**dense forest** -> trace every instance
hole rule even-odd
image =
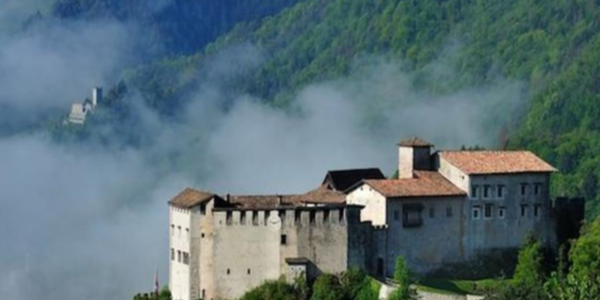
[[[153,28],[157,35],[149,38],[147,45],[159,54],[139,65],[123,71],[121,82],[111,90],[108,98],[119,106],[118,98],[128,91],[139,91],[149,106],[166,115],[173,113],[185,100],[189,93],[206,79],[201,70],[211,63],[218,53],[239,45],[254,45],[266,54],[257,69],[243,74],[233,87],[237,92],[247,93],[277,108],[290,107],[296,93],[308,84],[348,76],[363,57],[375,57],[390,61],[401,61],[403,69],[410,74],[414,88],[444,95],[465,87],[488,87],[499,77],[525,84],[530,101],[520,116],[507,116],[510,125],[496,139],[498,148],[532,150],[562,171],[552,177],[552,196],[584,196],[587,201],[587,225],[582,236],[554,270],[544,270],[539,248],[534,241],[524,247],[519,258],[520,266],[510,287],[495,292],[495,299],[597,299],[599,293],[600,233],[600,103],[600,2],[595,0],[350,0],[297,0],[161,1],[159,6],[141,1],[97,0],[59,0],[51,13],[66,20],[113,18],[124,21],[135,19]],[[318,299],[371,299],[370,283],[361,276],[364,298],[342,287],[344,278],[324,278],[313,292],[339,292],[337,296],[324,296]],[[279,282],[272,282],[246,295],[245,299],[280,299],[262,296],[283,293],[282,299],[307,299],[306,292]],[[439,79],[426,70],[441,60],[451,72]],[[71,130],[79,134],[85,134],[89,128]],[[117,119],[108,114],[104,121]],[[95,127],[97,118],[89,123]]]
[[[192,71],[204,65],[211,55],[232,45],[247,42],[257,45],[267,53],[267,60],[254,72],[246,77],[239,88],[277,106],[286,106],[298,89],[310,83],[347,75],[361,56],[374,55],[401,60],[406,70],[418,74],[442,56],[453,71],[452,76],[438,80],[427,75],[415,76],[414,84],[420,88],[443,93],[469,86],[486,87],[499,76],[526,83],[532,98],[528,109],[498,141],[498,147],[530,149],[557,166],[562,172],[554,176],[553,191],[554,196],[584,196],[589,201],[588,216],[595,215],[600,207],[599,188],[600,130],[600,91],[597,83],[600,78],[600,5],[597,1],[539,0],[478,1],[456,0],[390,0],[304,0],[274,16],[242,23],[196,54],[153,62],[129,71],[128,81],[146,94],[147,98],[157,108],[172,106],[192,86],[198,83],[200,75]]]
[[[259,20],[263,18],[277,13],[283,9],[299,1],[297,0],[274,0],[270,1],[250,0],[195,1],[183,0],[166,0],[150,1],[128,0],[57,0],[53,6],[51,14],[55,17],[65,20],[91,20],[114,19],[124,22],[133,21],[145,29],[146,37],[139,36],[143,47],[147,47],[150,54],[172,56],[193,53],[199,51],[206,45],[231,29],[236,23]]]

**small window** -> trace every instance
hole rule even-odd
[[[522,183],[521,186],[521,196],[526,196],[527,194],[527,185],[526,183]]]
[[[473,207],[472,212],[472,217],[475,221],[476,220],[480,219],[480,207]]]
[[[287,236],[288,235],[285,234],[281,235],[281,237],[280,241],[281,245],[287,245]]]
[[[405,204],[407,205],[403,205],[403,227],[417,227],[422,225],[423,224],[423,220],[421,214],[423,207],[421,204]]]
[[[190,237],[190,232],[189,228],[184,229],[186,230],[186,238],[189,239]]]
[[[316,220],[316,211],[310,211],[309,216],[309,222],[312,224],[314,224]]]
[[[298,223],[300,222],[301,218],[301,211],[297,210],[296,209],[294,213],[295,215],[295,222]]]
[[[181,237],[181,226],[178,226],[178,237]]]
[[[489,185],[484,185],[483,192],[483,198],[488,199],[490,198],[491,192],[491,186]]]
[[[177,253],[177,261],[180,262],[182,261],[182,255],[181,251],[178,250]]]
[[[488,219],[492,218],[493,206],[492,204],[486,204],[484,207],[484,216],[487,220]]]
[[[250,275],[251,273],[251,269],[247,269],[247,274]]]
[[[498,185],[497,190],[497,198],[502,199],[504,198],[505,190],[505,186],[503,185]]]
[[[506,214],[506,208],[504,207],[499,207],[498,210],[498,218],[500,219],[504,219]]]
[[[201,233],[201,237],[204,238],[205,236],[205,234],[203,233]]]
[[[258,226],[258,212],[256,211],[252,211],[252,225],[257,226]]]
[[[541,205],[537,204],[535,205],[534,206],[534,215],[535,217],[539,217],[541,213]]]
[[[205,204],[201,204],[200,207],[200,209],[201,215],[205,215],[206,213],[206,206]]]
[[[449,218],[451,218],[453,214],[452,209],[451,205],[450,207],[449,205],[446,210],[446,216]]]
[[[540,183],[536,183],[534,186],[534,194],[537,196],[541,194],[541,185]]]
[[[240,214],[240,223],[241,225],[245,225],[246,223],[246,213],[248,212],[244,211],[241,211]]]
[[[435,209],[436,208],[433,207],[429,208],[429,216],[430,218],[434,218],[435,216]]]
[[[174,224],[171,224],[171,236],[173,236],[175,231],[175,227]]]
[[[330,212],[329,210],[325,210],[324,213],[324,222],[328,222],[329,220]]]
[[[229,275],[230,275],[231,272],[230,269],[227,269],[226,274]]]
[[[471,199],[477,199],[479,196],[479,186],[477,185],[473,185],[471,188],[471,196],[470,194]]]
[[[521,210],[521,217],[526,217],[527,213],[527,206],[528,205],[524,204],[520,206]]]
[[[399,220],[399,210],[397,209],[396,210],[395,209],[393,213],[394,217],[394,220]]]
[[[174,261],[175,259],[175,251],[172,247],[171,249],[171,260]]]
[[[202,299],[206,299],[206,293],[205,289],[202,289],[201,295],[202,293]]]

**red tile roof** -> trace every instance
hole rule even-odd
[[[457,196],[464,196],[466,193],[451,183],[436,171],[415,171],[415,177],[413,178],[378,180],[365,180],[364,182],[383,195],[388,198],[405,197],[434,197]]]
[[[178,207],[185,208],[190,208],[201,203],[212,199],[215,195],[211,193],[197,190],[189,188],[187,188],[168,202],[170,204]]]
[[[529,173],[554,172],[558,170],[531,152],[527,151],[442,151],[438,153],[440,157],[467,174],[472,175],[496,174],[519,173]]]
[[[307,203],[316,204],[345,204],[345,195],[344,193],[327,189],[325,185],[318,188],[303,194],[281,195],[246,195],[230,196],[230,203],[239,208],[250,209],[268,209],[289,206],[295,207],[298,206],[302,206]]]

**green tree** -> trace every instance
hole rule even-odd
[[[411,282],[409,269],[407,265],[406,261],[403,256],[398,256],[396,259],[394,273],[394,279],[399,286],[389,295],[389,300],[409,300],[418,299],[418,294],[417,296],[416,290],[411,287],[412,282]]]
[[[342,300],[345,298],[345,294],[339,279],[338,277],[331,274],[321,274],[315,281],[313,285],[312,292],[311,300]]]

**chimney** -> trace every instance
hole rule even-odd
[[[93,89],[92,96],[92,107],[94,107],[95,108],[98,104],[102,102],[103,92],[101,87],[96,87]]]
[[[398,144],[399,148],[399,158],[398,175],[399,179],[414,178],[414,170],[431,170],[431,152],[432,144],[424,140],[415,137],[415,138],[401,140]]]

